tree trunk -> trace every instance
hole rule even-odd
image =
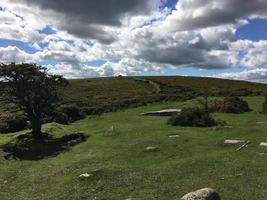
[[[33,137],[37,140],[41,140],[42,136],[41,129],[41,121],[37,118],[35,118],[31,120],[32,130]]]

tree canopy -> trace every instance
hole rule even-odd
[[[68,81],[61,76],[49,74],[46,68],[35,64],[18,64],[13,63],[9,64],[0,64],[0,80],[5,96],[17,104],[26,114],[31,124],[32,133],[35,138],[41,138],[41,128],[42,122],[45,116],[51,112],[52,112],[59,98],[57,89],[60,87],[64,87],[68,85]]]

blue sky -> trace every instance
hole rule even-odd
[[[70,0],[66,0],[64,6],[52,0],[37,0],[28,5],[26,0],[22,0],[17,3],[11,0],[0,2],[0,25],[1,29],[0,38],[0,62],[6,63],[13,62],[34,62],[46,66],[53,73],[61,74],[69,78],[75,78],[124,75],[130,76],[143,75],[174,75],[197,76],[209,76],[226,78],[241,79],[252,81],[267,81],[267,14],[267,3],[260,0],[245,2],[238,0],[207,0],[205,4],[199,4],[199,0],[151,0],[143,1],[135,0],[131,2],[119,0],[121,7],[116,6],[109,0],[77,0],[76,5]]]

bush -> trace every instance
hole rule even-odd
[[[214,119],[210,116],[210,114],[203,109],[197,107],[195,108],[186,108],[181,111],[182,112],[173,116],[169,119],[168,123],[175,126],[184,126],[203,127],[207,127],[214,126],[216,123]]]
[[[262,112],[263,114],[267,114],[267,94],[265,97],[265,100],[262,106]]]
[[[9,113],[3,116],[3,114],[0,118],[0,133],[4,133],[15,132],[26,128],[27,126],[27,117],[22,114],[17,112],[15,113]]]
[[[62,105],[54,111],[56,112],[52,114],[55,122],[62,123],[67,123],[82,119],[85,117],[85,113],[83,112],[81,108],[80,108],[75,104],[65,104],[67,105]]]
[[[242,113],[250,111],[250,109],[248,103],[244,100],[238,97],[227,97],[222,100],[216,100],[212,103],[211,107],[211,111],[217,112],[228,113]]]

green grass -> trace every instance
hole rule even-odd
[[[179,108],[196,104],[195,100],[184,102],[170,102],[154,104],[144,107],[135,108],[117,112],[109,113],[94,118],[90,117],[67,126],[52,123],[44,126],[43,130],[52,133],[56,138],[77,131],[85,131],[90,137],[85,142],[73,147],[71,150],[63,152],[55,157],[47,157],[43,159],[34,161],[26,160],[5,160],[1,155],[0,160],[0,197],[4,200],[15,199],[24,200],[50,200],[98,199],[123,200],[131,197],[142,200],[154,199],[167,200],[180,199],[185,193],[205,187],[211,187],[217,190],[224,200],[237,200],[266,199],[267,195],[267,155],[258,154],[267,151],[267,149],[260,148],[258,144],[266,139],[266,132],[267,124],[259,124],[255,122],[267,121],[267,116],[259,113],[264,99],[260,97],[246,97],[253,111],[245,114],[214,114],[215,119],[226,121],[231,128],[207,128],[173,127],[166,124],[168,118],[164,117],[140,116],[142,112],[166,108]],[[236,152],[237,146],[222,146],[224,139],[244,139],[253,142],[246,148]],[[5,144],[17,135],[27,133],[23,131],[18,133],[9,135],[0,135],[0,144]],[[91,173],[95,175],[83,181],[77,177],[83,173]],[[147,146],[159,147],[161,151],[153,152],[144,152]],[[167,138],[171,134],[180,134],[179,138]],[[115,132],[110,131],[113,125]]]

